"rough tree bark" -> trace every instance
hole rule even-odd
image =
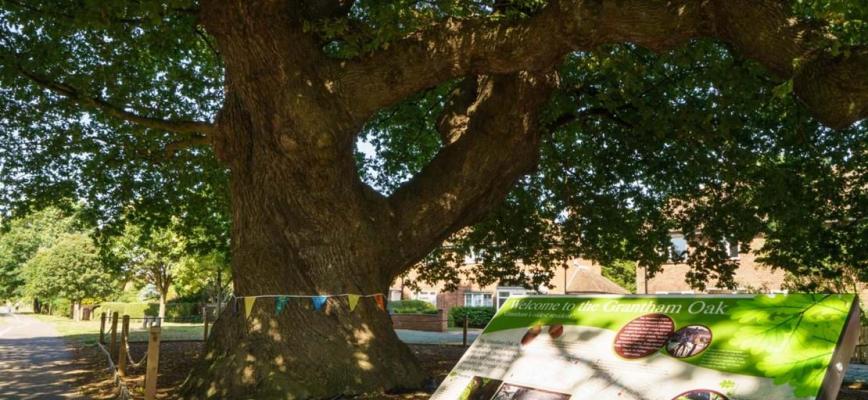
[[[515,179],[534,165],[540,136],[536,129],[537,113],[557,81],[547,72],[480,77],[471,106],[479,121],[454,130],[455,141],[412,183],[388,199],[361,183],[353,157],[354,138],[364,121],[354,116],[342,97],[334,95],[321,74],[325,61],[296,22],[279,17],[287,10],[214,4],[204,17],[209,30],[218,38],[227,66],[226,102],[212,137],[217,155],[230,166],[233,212],[233,263],[236,295],[365,293],[386,293],[391,281],[457,228],[472,221],[501,200]],[[184,387],[188,398],[321,398],[337,394],[420,387],[426,376],[406,346],[396,338],[387,313],[365,298],[354,312],[349,312],[345,297],[331,300],[325,312],[314,312],[307,300],[292,300],[278,316],[272,299],[259,299],[249,319],[235,307],[228,307],[216,324],[207,345],[205,361],[193,372]]]
[[[811,51],[809,31],[790,22],[785,6],[776,1],[738,0],[704,1],[600,1],[554,0],[538,15],[513,23],[453,19],[397,42],[387,49],[350,60],[334,60],[324,56],[317,38],[301,29],[305,18],[339,15],[347,10],[351,1],[235,1],[203,0],[200,18],[209,33],[215,37],[226,68],[225,103],[213,126],[194,131],[206,134],[217,155],[231,169],[232,246],[235,293],[239,296],[287,294],[385,293],[391,281],[418,261],[449,235],[475,221],[500,202],[517,179],[535,167],[539,147],[538,112],[558,83],[553,70],[570,51],[593,49],[600,44],[629,41],[657,50],[669,49],[695,37],[710,36],[730,43],[734,49],[761,62],[782,79],[793,79],[796,93],[822,121],[833,127],[846,125],[868,114],[866,54],[862,49],[832,61]],[[206,346],[204,361],[192,373],[184,387],[185,398],[313,398],[420,386],[425,374],[391,328],[388,315],[367,299],[352,314],[342,298],[332,299],[324,312],[313,311],[306,300],[292,300],[278,316],[272,299],[259,300],[249,318],[232,305],[223,312]],[[359,180],[353,155],[353,143],[364,122],[375,112],[425,88],[463,76],[464,80],[439,125],[445,147],[425,169],[388,198],[376,192]],[[796,57],[807,57],[801,68],[792,67]],[[91,100],[92,108],[106,106]]]

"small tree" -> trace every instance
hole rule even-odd
[[[60,235],[74,232],[76,228],[76,220],[55,207],[49,207],[5,222],[7,231],[0,233],[0,299],[7,299],[19,296],[24,283],[20,268],[42,247],[50,247]]]
[[[125,274],[145,283],[154,285],[159,294],[159,318],[165,318],[167,296],[175,278],[175,273],[185,255],[185,239],[174,230],[173,225],[148,231],[137,225],[127,225],[122,236],[116,239],[112,251],[115,257],[121,260],[122,268]]]
[[[217,250],[204,254],[199,254],[187,256],[182,259],[176,272],[174,282],[179,295],[186,296],[202,293],[210,301],[221,304],[227,293],[231,293],[231,269],[225,253]]]
[[[84,299],[105,297],[113,291],[113,273],[101,263],[97,248],[90,237],[83,233],[62,234],[51,247],[40,248],[36,253],[23,267],[23,273],[26,283],[25,289],[28,294],[49,299],[64,298],[68,299],[74,304],[73,318],[79,321],[81,304]]]

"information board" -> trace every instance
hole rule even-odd
[[[847,294],[790,294],[782,295],[680,296],[534,296],[510,297],[433,395],[432,400],[568,400],[778,400],[811,399],[834,400],[841,385],[845,368],[858,340],[859,308],[856,296]]]

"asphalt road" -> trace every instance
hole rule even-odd
[[[73,386],[68,383],[72,374],[71,368],[72,357],[66,345],[52,326],[25,315],[9,314],[4,308],[0,308],[0,399],[18,400],[84,399]]]

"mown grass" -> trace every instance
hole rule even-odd
[[[84,344],[95,344],[98,340],[100,328],[100,321],[74,321],[67,317],[30,314],[35,318],[53,325],[65,339]],[[164,322],[161,327],[161,341],[178,341],[203,340],[203,323],[186,323]],[[130,320],[130,342],[146,342],[148,338],[148,328],[142,327],[141,320]],[[106,325],[106,341],[109,341],[110,321]],[[118,321],[118,333],[121,331],[121,321]]]

